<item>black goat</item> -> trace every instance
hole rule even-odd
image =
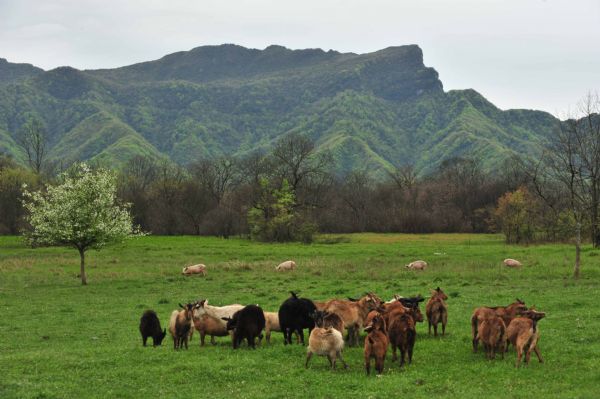
[[[151,310],[146,310],[143,314],[140,320],[139,329],[142,336],[143,346],[146,346],[148,336],[153,338],[153,346],[160,346],[163,340],[166,335],[166,329],[161,330],[160,322],[155,311]]]
[[[314,321],[311,315],[316,309],[315,305],[310,299],[300,298],[293,292],[291,292],[291,297],[284,301],[280,307],[278,313],[280,326],[284,336],[284,344],[292,343],[291,337],[294,330],[300,336],[300,340],[304,345],[304,338],[303,329],[308,328],[310,333],[315,325]]]
[[[258,305],[248,305],[236,312],[231,318],[227,317],[222,317],[223,320],[227,321],[227,330],[234,330],[233,337],[233,348],[237,349],[240,345],[243,339],[247,339],[248,346],[254,349],[255,347],[255,339],[258,337],[263,338],[261,333],[265,326],[265,319],[263,310]]]

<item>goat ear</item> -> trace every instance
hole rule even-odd
[[[179,307],[184,308],[186,308],[180,303],[178,303]]]
[[[441,290],[439,286],[436,288],[437,293],[438,292],[442,291]]]
[[[222,320],[226,321],[230,321],[232,319],[228,317],[221,317]]]

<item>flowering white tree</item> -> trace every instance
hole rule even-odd
[[[108,170],[92,170],[84,163],[80,163],[59,176],[59,184],[46,186],[46,191],[29,192],[24,188],[24,206],[29,211],[28,220],[31,228],[24,233],[25,240],[34,245],[56,245],[73,246],[78,249],[80,256],[80,273],[82,284],[87,285],[85,270],[85,253],[89,248],[99,249],[110,243],[121,242],[130,237],[142,234],[137,227],[133,226],[128,204],[118,204],[116,197],[116,175]]]

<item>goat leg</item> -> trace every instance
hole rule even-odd
[[[305,363],[305,368],[308,368],[308,364],[313,354],[310,350],[307,354],[307,355]]]

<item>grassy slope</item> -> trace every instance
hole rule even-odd
[[[256,397],[387,397],[407,395],[426,398],[437,396],[462,397],[595,397],[600,385],[598,370],[600,310],[596,304],[600,280],[599,253],[586,247],[583,253],[583,278],[577,282],[570,280],[572,247],[564,245],[520,247],[504,245],[499,236],[471,235],[419,235],[351,235],[348,243],[304,245],[272,245],[212,238],[180,237],[148,237],[88,255],[90,285],[82,288],[77,280],[78,258],[75,250],[56,248],[28,249],[15,237],[0,237],[0,301],[3,316],[0,320],[0,397],[128,397],[157,396]],[[219,346],[199,348],[196,334],[189,351],[174,352],[168,337],[163,348],[142,347],[136,325],[144,308],[155,308],[164,325],[178,302],[201,297],[209,298],[212,304],[259,303],[265,310],[276,310],[292,288],[313,299],[356,296],[369,289],[388,299],[393,293],[409,294],[424,293],[439,284],[451,296],[448,335],[440,340],[426,336],[426,325],[419,325],[413,364],[402,370],[387,358],[384,376],[365,378],[361,347],[344,350],[350,370],[328,371],[325,358],[314,358],[309,371],[303,368],[305,349],[297,345],[284,347],[278,332],[271,347],[231,350],[229,339],[219,338]],[[546,362],[517,370],[513,366],[515,355],[512,349],[505,360],[490,361],[470,351],[469,314],[476,305],[506,304],[517,296],[547,312],[547,317],[540,322],[540,348]],[[185,278],[179,274],[183,264],[202,262],[209,266],[208,278]],[[294,257],[300,268],[290,274],[276,274],[272,269],[277,262]],[[422,257],[431,263],[430,269],[422,273],[404,271],[403,263]],[[523,270],[510,270],[499,266],[502,258],[509,256],[524,260]]]
[[[99,160],[106,159],[108,163],[113,162],[125,162],[136,154],[142,154],[153,159],[161,158],[161,154],[149,143],[129,126],[106,112],[100,112],[87,118],[65,135],[51,151],[50,157],[60,159],[67,159],[76,154],[82,159],[92,159]]]

